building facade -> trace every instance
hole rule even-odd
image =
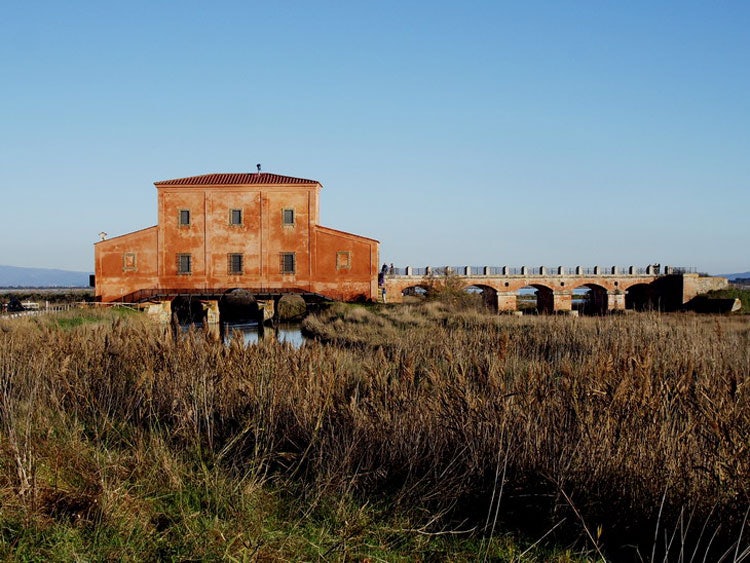
[[[158,204],[158,225],[95,243],[95,279],[96,295],[102,302],[131,301],[147,293],[175,294],[181,291],[217,294],[236,289],[267,293],[294,291],[319,294],[337,300],[377,299],[378,241],[319,225],[319,196],[322,185],[317,181],[261,172],[210,174],[157,182]]]

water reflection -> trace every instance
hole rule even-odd
[[[256,344],[261,340],[274,339],[280,342],[286,342],[297,348],[301,347],[305,340],[301,332],[301,326],[299,323],[281,324],[275,327],[261,326],[256,322],[251,323],[224,323],[223,328],[224,342],[228,344],[237,333],[241,336],[245,345]]]

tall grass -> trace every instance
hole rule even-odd
[[[441,538],[456,531],[483,543],[473,553],[497,557],[505,530],[610,557],[655,559],[689,553],[720,555],[738,543],[738,555],[747,543],[741,534],[748,505],[748,377],[750,373],[750,326],[745,318],[642,315],[591,319],[555,317],[516,318],[453,311],[436,302],[417,308],[336,307],[307,321],[305,329],[329,344],[311,342],[299,349],[272,341],[247,347],[238,339],[225,346],[198,330],[177,337],[139,317],[115,318],[102,314],[101,322],[61,328],[42,318],[0,321],[0,469],[1,537],[6,555],[30,548],[76,554],[96,549],[99,557],[197,557],[336,558],[427,549],[415,537]],[[374,525],[387,515],[391,532]]]

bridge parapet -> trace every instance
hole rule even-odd
[[[691,273],[695,273],[696,269],[692,267],[661,266],[656,264],[643,267],[628,266],[624,267],[614,266],[604,267],[598,266],[588,267],[540,266],[536,267],[522,266],[518,267],[500,266],[451,266],[435,267],[431,266],[421,267],[388,267],[384,269],[385,276],[400,276],[415,277],[438,276],[447,274],[462,277],[471,277],[484,276],[488,277],[539,276],[543,277],[556,276],[583,276],[587,277],[596,276],[658,276]]]

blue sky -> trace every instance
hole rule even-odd
[[[0,188],[0,264],[90,271],[97,233],[122,234],[156,224],[156,181],[213,172],[253,171],[259,162],[265,171],[319,180],[325,186],[321,196],[321,223],[381,240],[381,260],[399,265],[621,266],[661,262],[718,274],[750,270],[750,3],[744,1],[682,2],[549,1],[375,2],[204,2],[44,2],[31,0],[4,5],[0,52]]]

